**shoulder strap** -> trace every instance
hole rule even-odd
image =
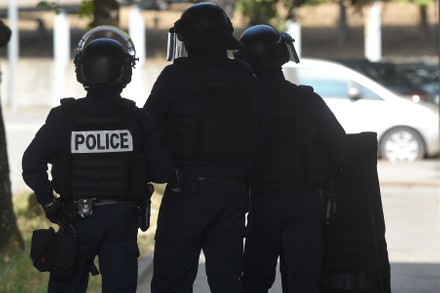
[[[139,112],[139,108],[137,108],[136,104],[134,101],[127,99],[123,98],[115,101],[113,99],[112,102],[119,110],[120,108],[122,112],[126,117],[126,118],[134,120],[144,134],[147,132],[145,126],[140,117]]]
[[[79,115],[79,108],[78,108],[76,99],[72,97],[67,97],[69,98],[64,98],[60,100],[61,107],[66,110],[72,124],[74,121]]]
[[[72,97],[70,97],[66,98],[60,99],[60,103],[61,107],[66,109],[71,110],[75,107],[76,103],[76,99]]]
[[[232,59],[232,61],[236,63],[240,69],[246,71],[250,74],[254,75],[252,68],[250,65],[240,60],[236,59]]]

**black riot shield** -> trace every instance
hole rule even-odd
[[[377,171],[377,135],[373,132],[347,135],[352,142],[353,150],[348,164],[336,180],[337,200],[336,213],[331,221],[323,226],[324,239],[323,246],[323,255],[321,285],[320,293],[352,293],[356,292],[371,293],[390,293],[390,269],[385,232],[385,224],[379,183]]]

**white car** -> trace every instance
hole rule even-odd
[[[347,133],[357,133],[369,131],[377,133],[378,141],[378,156],[391,161],[413,161],[428,157],[432,157],[440,154],[439,121],[438,108],[428,103],[414,103],[391,92],[373,80],[347,67],[337,63],[324,60],[302,58],[299,64],[291,62],[283,65],[284,76],[293,83],[313,86],[316,92],[321,95]]]

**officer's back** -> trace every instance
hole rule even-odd
[[[86,292],[89,272],[93,269],[94,257],[98,256],[103,292],[135,292],[137,284],[137,258],[139,254],[137,243],[138,228],[145,227],[150,192],[148,182],[164,183],[171,171],[168,153],[161,145],[161,132],[152,115],[136,106],[134,102],[121,97],[122,90],[131,80],[132,69],[136,59],[133,45],[125,33],[114,27],[102,26],[88,31],[79,42],[75,58],[77,80],[83,85],[88,94],[83,98],[66,98],[61,100],[61,105],[52,109],[46,120],[25,152],[22,161],[24,181],[34,190],[37,201],[42,205],[49,220],[59,225],[53,263],[50,271],[49,292]],[[48,164],[52,165],[50,181],[47,175]],[[108,37],[108,33],[116,34],[120,40]]]
[[[170,31],[170,56],[173,63],[164,68],[153,87],[145,106],[158,120],[163,127],[165,142],[171,153],[176,173],[176,180],[168,183],[163,196],[159,213],[154,256],[154,274],[152,282],[152,292],[192,292],[192,285],[197,274],[197,265],[200,253],[203,249],[206,261],[207,274],[211,291],[228,293],[241,292],[240,278],[242,269],[242,258],[245,216],[248,205],[248,193],[245,183],[245,178],[253,160],[258,144],[261,95],[259,84],[250,67],[242,62],[228,58],[227,50],[237,49],[241,45],[233,36],[233,27],[225,12],[214,3],[202,2],[188,7]],[[180,54],[183,47],[187,51],[187,55]]]
[[[146,104],[147,109],[154,115],[163,126],[165,139],[173,155],[174,162],[188,173],[197,173],[207,175],[219,175],[224,174],[244,176],[255,153],[257,146],[257,132],[260,103],[260,87],[248,66],[236,60],[229,59],[224,50],[202,50],[193,48],[188,50],[189,56],[176,59],[173,64],[166,67],[157,81]]]

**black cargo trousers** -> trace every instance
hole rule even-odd
[[[91,265],[95,257],[98,256],[99,266],[99,270],[102,277],[102,292],[108,293],[111,292],[136,292],[138,271],[138,265],[137,261],[139,254],[137,242],[138,224],[136,203],[127,201],[107,205],[95,206],[93,212],[90,216],[80,219],[72,224],[77,234],[79,245],[78,250],[78,259],[74,276],[70,281],[63,280],[50,276],[48,290],[49,293],[56,292],[62,293],[71,292],[86,292]]]
[[[267,293],[275,281],[277,261],[280,256],[284,259],[284,281],[288,288],[286,292],[318,293],[321,264],[321,256],[322,234],[320,215],[320,195],[318,191],[312,190],[307,191],[285,192],[252,194],[246,234],[244,261],[245,259],[243,280],[245,293]]]
[[[183,293],[193,292],[193,284],[197,274],[200,254],[202,250],[206,260],[206,272],[210,289],[214,293],[235,293],[242,292],[240,280],[242,269],[243,240],[245,225],[245,216],[248,206],[248,193],[243,182],[240,177],[185,177],[182,192],[173,192],[170,187],[166,188],[161,205],[158,220],[158,228],[156,234],[156,244],[154,258],[154,273],[152,283],[152,293],[168,292]]]

